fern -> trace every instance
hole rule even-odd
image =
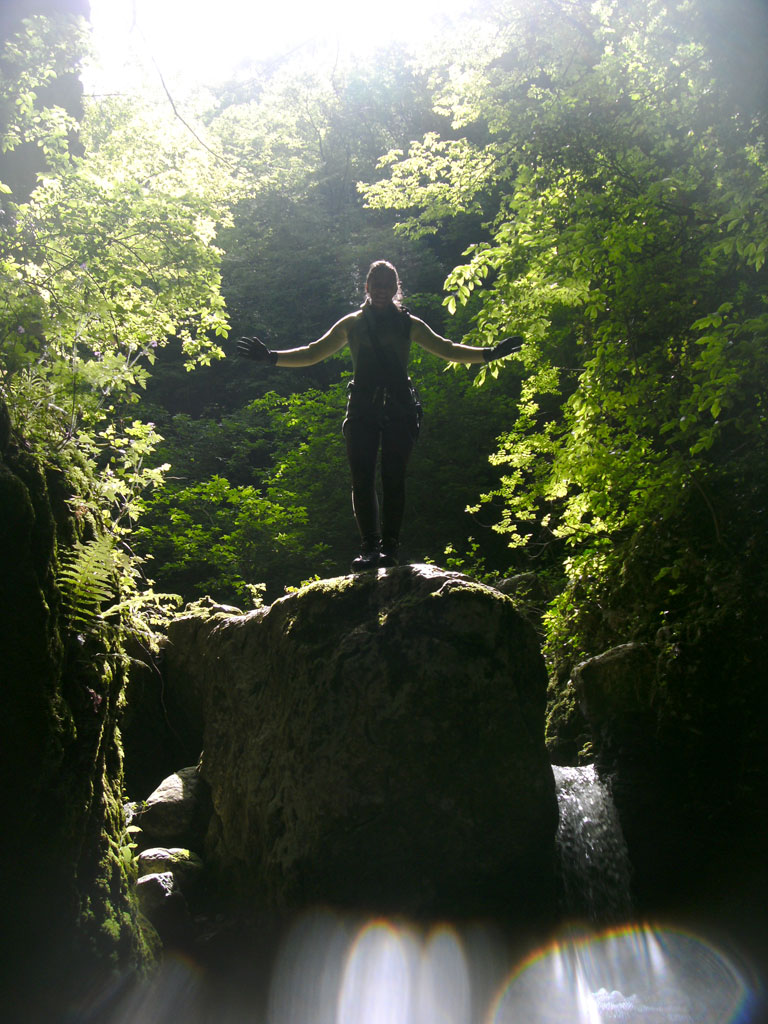
[[[77,541],[64,558],[57,579],[62,595],[64,613],[71,623],[91,628],[102,619],[101,608],[105,602],[114,600],[119,590],[117,573],[120,569],[121,553],[115,549],[113,539],[107,534],[85,543]]]
[[[165,629],[174,616],[174,611],[184,602],[180,595],[154,592],[151,588],[141,592],[135,591],[126,598],[106,610],[104,617],[119,616],[124,632],[138,641],[149,655],[157,655],[160,649],[159,644]]]

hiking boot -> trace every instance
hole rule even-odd
[[[364,571],[378,567],[380,563],[380,542],[370,543],[364,542],[362,547],[361,554],[354,558],[351,567],[353,572],[359,572]]]
[[[378,563],[380,567],[393,567],[398,565],[398,553],[399,545],[397,539],[386,538],[382,544]]]

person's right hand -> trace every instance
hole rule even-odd
[[[277,362],[277,353],[269,349],[261,340],[254,336],[251,337],[245,336],[238,339],[237,344],[238,354],[243,357],[251,359],[258,362],[268,362],[273,364]]]
[[[490,362],[504,357],[508,355],[517,353],[520,349],[524,341],[523,337],[519,335],[515,335],[502,340],[490,348],[486,349],[484,353],[485,362]]]

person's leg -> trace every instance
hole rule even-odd
[[[399,417],[385,421],[382,434],[382,461],[381,465],[382,485],[382,564],[397,564],[397,554],[405,504],[405,481],[407,464],[415,442],[415,431],[410,419],[405,417]]]
[[[352,482],[352,502],[354,515],[360,534],[364,550],[378,550],[381,537],[378,500],[376,492],[376,468],[380,436],[380,428],[376,422],[356,417],[345,420],[344,433]]]

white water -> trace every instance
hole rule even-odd
[[[618,816],[608,788],[598,775],[593,765],[582,767],[553,766],[560,818],[557,835],[557,842],[560,870],[562,908],[567,916],[583,919],[595,924],[607,924],[629,920],[632,912],[630,889],[630,863]]]

